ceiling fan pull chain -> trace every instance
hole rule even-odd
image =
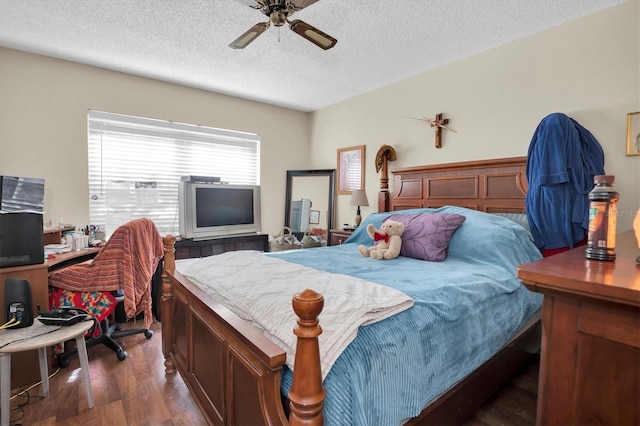
[[[281,27],[278,27],[278,42],[280,42],[280,31]]]

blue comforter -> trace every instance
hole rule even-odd
[[[393,213],[442,212],[464,214],[467,219],[451,238],[447,260],[440,262],[431,262],[402,257],[391,260],[377,260],[361,257],[356,249],[358,244],[373,245],[364,227],[371,222],[377,228],[390,213],[371,214],[343,245],[269,254],[286,260],[334,273],[352,275],[396,288],[414,299],[414,307],[380,322],[361,327],[356,338],[339,357],[323,383],[327,393],[325,404],[325,422],[329,425],[394,425],[418,415],[426,405],[465,377],[495,353],[541,308],[540,294],[529,292],[516,277],[516,266],[541,258],[529,232],[509,219],[458,207],[444,207],[439,209],[407,210]],[[292,374],[286,367],[282,377],[282,390],[286,394],[291,384]],[[325,300],[332,294],[324,294]]]

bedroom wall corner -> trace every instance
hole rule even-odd
[[[619,5],[408,78],[313,112],[311,119],[311,160],[314,168],[336,167],[336,148],[366,144],[365,184],[369,201],[377,199],[379,177],[374,168],[374,155],[382,144],[390,144],[397,150],[398,160],[390,164],[390,169],[413,166],[526,155],[535,128],[547,114],[563,111],[590,130],[604,147],[607,173],[616,175],[616,187],[620,193],[618,230],[623,231],[631,228],[632,217],[624,212],[636,211],[640,204],[640,157],[626,156],[626,113],[640,109],[640,73],[639,0],[631,0]],[[443,111],[457,133],[444,131],[442,149],[434,148],[434,131],[426,123],[401,117],[431,117]],[[348,205],[348,196],[337,196],[336,223],[350,223],[354,214],[353,207]],[[375,206],[363,210],[363,217],[375,211]]]

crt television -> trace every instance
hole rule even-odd
[[[228,236],[253,234],[261,232],[261,202],[259,185],[241,185],[209,183],[179,182],[179,229],[181,237],[196,240],[201,240]]]

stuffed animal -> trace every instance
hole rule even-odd
[[[376,259],[393,259],[399,256],[402,244],[401,236],[404,231],[404,224],[393,220],[386,220],[381,226],[380,230],[376,229],[373,224],[369,224],[366,229],[368,234],[374,240],[375,245],[371,247],[367,247],[363,245],[358,245],[358,250],[361,255],[365,257],[370,257]]]

